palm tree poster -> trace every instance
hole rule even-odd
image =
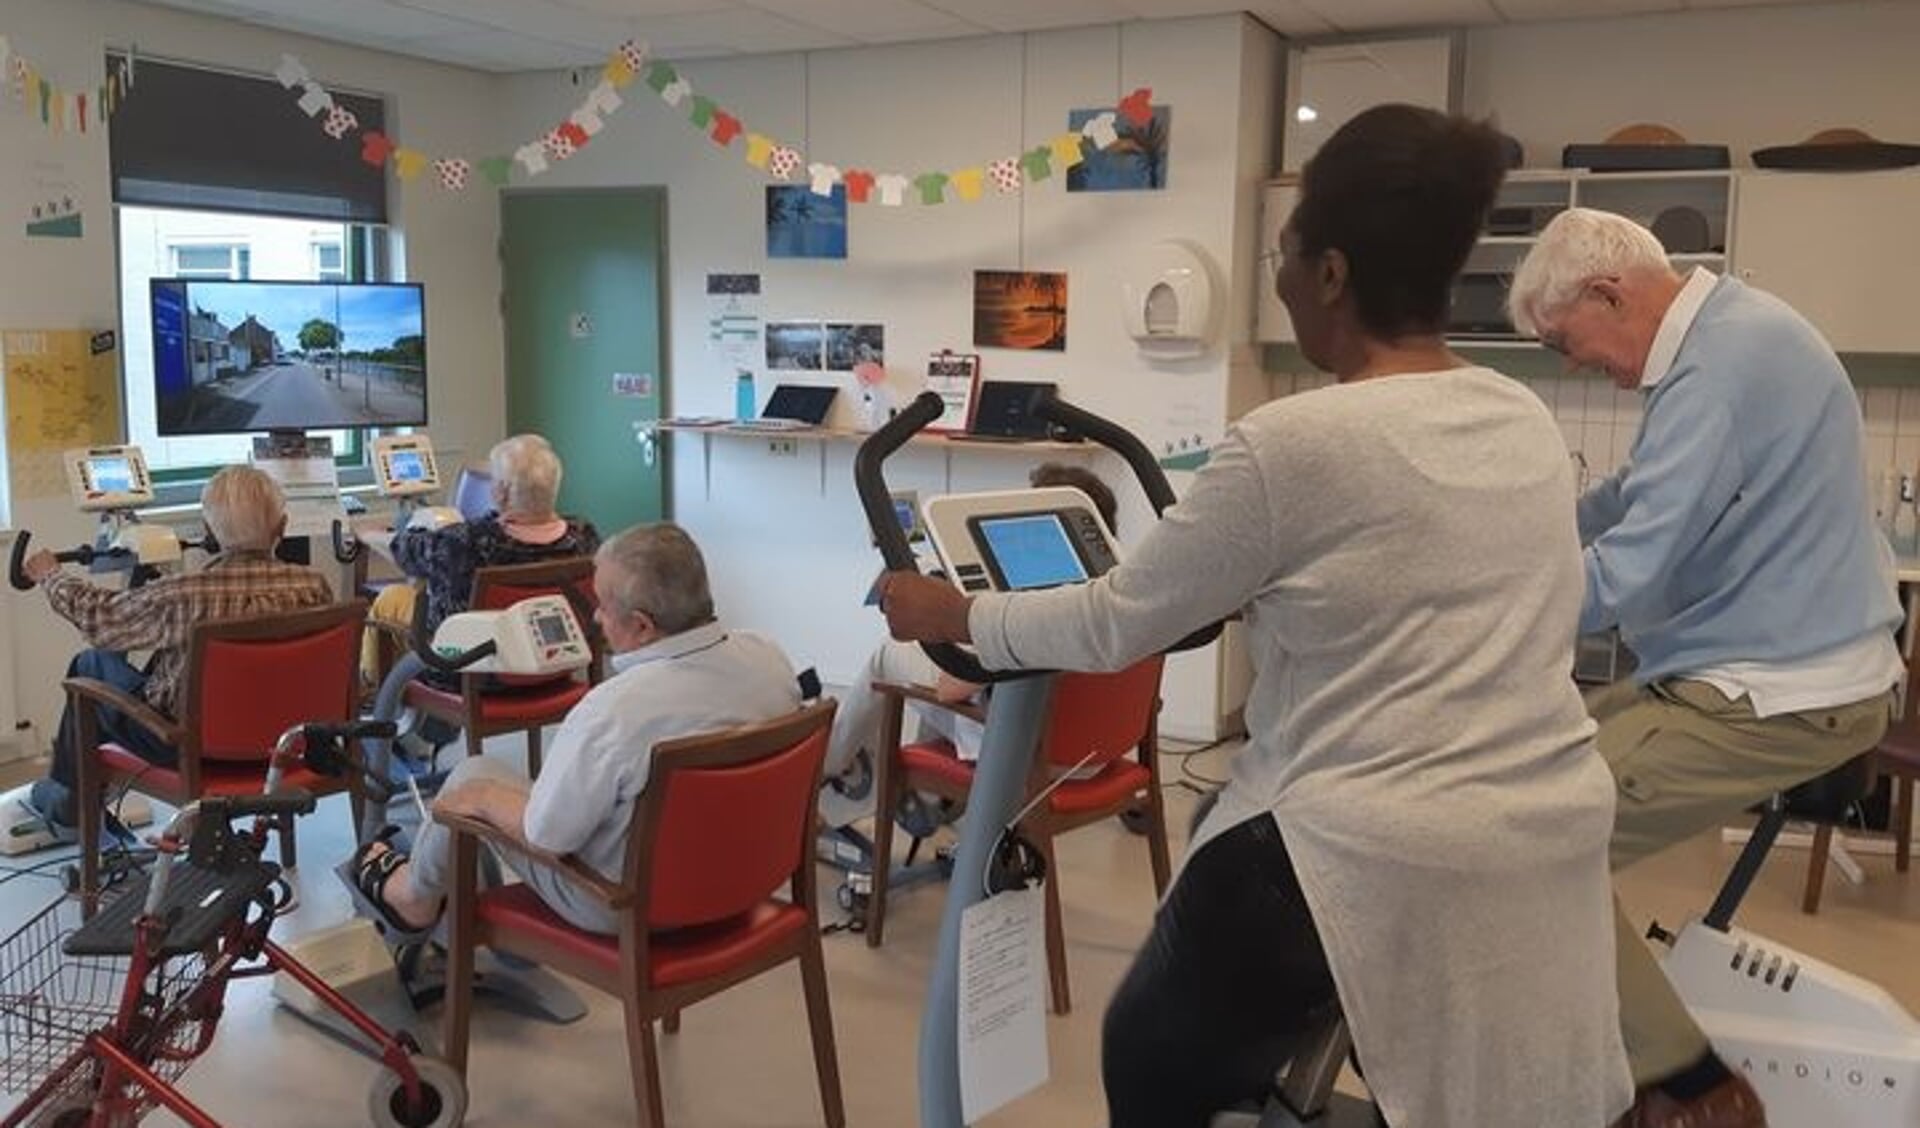
[[[769,185],[766,190],[766,220],[767,254],[769,258],[806,258],[847,259],[847,204],[844,185],[835,185],[830,196],[818,195],[807,185]]]
[[[1103,150],[1088,146],[1083,161],[1067,171],[1067,190],[1071,192],[1147,190],[1161,190],[1166,187],[1170,154],[1170,106],[1153,105],[1150,119],[1143,124],[1136,124],[1122,115],[1115,120],[1117,141]],[[1069,111],[1069,128],[1076,132],[1100,114],[1111,110],[1082,109]]]
[[[1065,351],[1067,336],[1067,273],[1006,271],[974,271],[974,345],[978,347]]]

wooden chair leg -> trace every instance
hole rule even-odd
[[[1154,785],[1149,790],[1147,805],[1148,826],[1147,837],[1151,865],[1157,897],[1164,898],[1171,880],[1170,851],[1162,789]]]
[[[529,779],[537,779],[541,770],[542,754],[541,732],[540,727],[536,726],[526,730],[526,754],[528,775]]]
[[[660,1085],[657,1049],[652,1024],[639,1000],[628,998],[623,1006],[633,1087],[636,1105],[636,1124],[641,1128],[664,1128],[664,1109]]]
[[[77,746],[75,751],[77,775],[75,800],[80,853],[80,889],[84,914],[90,917],[98,906],[99,880],[99,845],[102,828],[101,816],[104,791],[100,766],[95,749],[89,745]]]
[[[284,870],[294,870],[297,866],[296,839],[296,820],[292,813],[280,816],[277,827],[281,865]]]
[[[463,733],[469,757],[476,757],[484,754],[484,737],[473,714],[463,718]]]
[[[1810,852],[1810,858],[1806,886],[1803,898],[1803,912],[1807,914],[1817,914],[1823,890],[1825,874],[1828,864],[1834,829],[1831,825],[1822,824],[1816,828]]]
[[[476,941],[474,905],[476,894],[477,845],[472,837],[457,833],[453,838],[453,880],[449,897],[449,931],[444,993],[443,1054],[450,1065],[465,1077],[468,1056]]]
[[[1896,838],[1895,857],[1896,871],[1902,873],[1908,872],[1910,867],[1913,832],[1914,803],[1916,780],[1911,776],[1903,776],[1895,780],[1896,798],[1895,827]]]
[[[800,958],[802,976],[815,1062],[827,1128],[844,1128],[846,1119],[837,1061],[837,1055],[819,929],[813,926],[808,932]]]
[[[897,778],[904,773],[904,766],[898,757],[905,703],[897,698],[888,702],[884,712],[878,748],[873,749],[875,810],[871,870],[872,884],[864,927],[865,940],[869,948],[878,948],[883,941],[884,918],[892,866],[894,817],[905,784]]]
[[[1045,936],[1049,977],[1054,1014],[1067,1015],[1071,1008],[1059,886],[1059,875],[1053,836],[1034,832],[1035,843],[1045,858],[1047,875],[1044,882],[1045,922]]]

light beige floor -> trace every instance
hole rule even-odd
[[[985,1122],[995,1128],[1091,1126],[1105,1123],[1097,1073],[1100,1012],[1147,926],[1154,900],[1143,841],[1115,825],[1078,831],[1061,842],[1059,863],[1076,1010],[1048,1023],[1053,1080]],[[668,1122],[680,1128],[782,1128],[821,1124],[797,973],[788,969],[740,987],[686,1013],[681,1033],[661,1040]],[[886,947],[870,952],[857,934],[829,935],[826,948],[842,1075],[851,1125],[892,1128],[916,1123],[915,1047],[918,1013],[938,923],[941,893],[925,887],[901,894],[892,906]],[[227,1125],[299,1128],[364,1123],[364,1093],[377,1068],[274,1007],[261,983],[237,986],[217,1044],[187,1076],[187,1091]],[[483,1008],[478,1019],[472,1069],[473,1126],[616,1125],[633,1122],[618,1007],[589,994],[592,1012],[575,1026],[556,1027]],[[1920,877],[1894,875],[1889,858],[1865,857],[1868,882],[1857,888],[1832,875],[1821,915],[1805,918],[1796,907],[1806,867],[1804,851],[1778,850],[1740,914],[1742,924],[1883,984],[1911,1011],[1920,1006]],[[1631,911],[1677,925],[1707,902],[1735,852],[1708,835],[1624,875],[1623,895]],[[302,906],[285,927],[292,935],[344,919],[347,901],[322,861],[343,857],[349,837],[344,807],[336,799],[303,824]],[[0,885],[0,935],[57,892],[50,881],[23,877]],[[1178,838],[1192,795],[1174,788],[1168,795]],[[1196,756],[1190,768],[1217,777],[1228,752]],[[822,918],[840,916],[828,900]],[[822,870],[826,890],[838,879]]]

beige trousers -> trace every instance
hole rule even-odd
[[[1814,777],[1874,748],[1887,726],[1893,705],[1892,691],[1850,705],[1756,718],[1747,697],[1732,701],[1707,683],[1677,679],[1642,687],[1625,681],[1594,690],[1585,701],[1598,725],[1597,743],[1617,782],[1617,813],[1610,858],[1616,871],[1713,827],[1747,821],[1744,811],[1777,792]],[[1664,1079],[1700,1059],[1709,1049],[1707,1038],[1687,1012],[1641,934],[1616,905],[1618,972],[1623,1034],[1637,1086]]]

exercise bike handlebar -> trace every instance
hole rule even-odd
[[[916,570],[913,556],[895,513],[884,475],[884,461],[943,413],[946,404],[935,392],[924,392],[863,442],[856,452],[854,470],[856,487],[866,518],[887,569],[895,572]],[[1162,467],[1136,435],[1114,422],[1054,397],[1041,403],[1035,413],[1044,420],[1111,450],[1128,464],[1157,516],[1175,503],[1175,495]],[[924,652],[946,673],[978,685],[1048,672],[1041,670],[992,671],[984,667],[972,652],[950,643],[921,643]],[[1168,647],[1168,653],[1193,649],[1215,640],[1223,626],[1217,621],[1195,631]]]
[[[343,531],[344,522],[335,518],[331,525],[331,540],[332,550],[335,560],[342,564],[352,564],[363,558],[367,550],[365,543]]]
[[[895,512],[883,469],[883,462],[925,427],[944,414],[945,404],[938,394],[929,391],[923,393],[860,444],[855,454],[854,471],[856,490],[886,567],[890,571],[917,571],[914,558]],[[992,671],[983,666],[972,652],[946,642],[921,642],[922,649],[937,666],[951,676],[979,685],[1029,675],[1040,671]]]
[[[30,551],[31,533],[24,529],[15,531],[9,564],[9,581],[16,590],[25,591],[31,590],[37,585],[25,574],[24,563]],[[90,545],[84,544],[72,549],[54,553],[55,559],[62,563],[77,563],[88,566],[97,558],[123,557],[132,555],[129,550],[122,548],[99,550]]]
[[[413,651],[429,669],[445,673],[456,673],[497,652],[497,642],[491,639],[473,648],[451,655],[439,653],[433,646],[431,632],[427,631],[428,599],[424,592],[415,600],[411,623],[410,638]]]

